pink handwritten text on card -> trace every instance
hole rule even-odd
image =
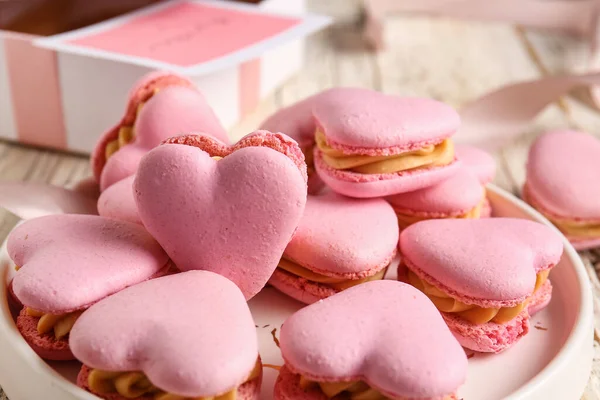
[[[278,34],[300,23],[300,19],[269,15],[196,3],[180,3],[150,14],[142,15],[113,28],[70,41],[68,43],[85,47],[160,61],[184,67],[190,66],[213,60],[249,46]]]

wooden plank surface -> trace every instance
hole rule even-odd
[[[336,86],[352,86],[369,87],[390,93],[433,97],[457,107],[492,89],[511,82],[541,77],[545,74],[571,70],[581,63],[582,43],[558,36],[520,31],[512,26],[416,17],[396,16],[387,20],[385,33],[388,49],[377,54],[360,51],[361,43],[357,30],[358,0],[339,0],[323,2],[311,0],[312,10],[336,16],[336,24],[331,28],[317,34],[309,39],[306,51],[306,65],[300,74],[292,79],[262,103],[258,110],[248,117],[232,130],[232,136],[238,137],[255,129],[264,118],[279,107],[288,105],[326,88]],[[600,115],[575,100],[566,99],[567,107],[551,106],[513,143],[495,154],[499,166],[495,183],[517,195],[524,180],[524,166],[529,145],[538,133],[546,129],[570,127],[587,129],[593,132],[600,132]],[[0,142],[0,180],[43,182],[69,186],[91,174],[87,157],[30,148]],[[587,400],[600,400],[600,335],[596,334],[594,370],[583,398]],[[581,253],[587,265],[597,301],[600,297],[600,285],[596,272],[600,260],[599,253]],[[0,212],[0,238],[4,238],[18,219],[5,212]],[[6,399],[0,389],[0,400]]]

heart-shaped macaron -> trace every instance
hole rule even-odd
[[[103,298],[127,287],[166,273],[169,265],[167,256],[160,246],[141,225],[98,216],[61,214],[43,217],[27,221],[13,230],[8,238],[7,249],[11,258],[19,268],[11,284],[15,297],[25,306],[17,320],[17,327],[31,347],[43,358],[54,359],[72,359],[67,340],[71,325],[81,311]]]
[[[464,346],[477,351],[500,352],[507,348],[528,332],[529,314],[546,306],[550,302],[552,287],[547,278],[551,269],[559,262],[563,249],[561,236],[549,227],[539,223],[522,219],[504,218],[432,220],[417,222],[401,232],[399,244],[402,260],[399,270],[399,278],[410,283],[426,293],[440,310],[450,327]]]
[[[386,269],[396,254],[399,232],[398,224],[393,208],[384,199],[352,199],[330,191],[319,195],[309,195],[304,213],[294,237],[287,246],[279,266],[269,281],[272,286],[298,300],[307,303],[312,303],[352,286],[376,279],[383,279]]]
[[[134,197],[133,190],[133,183],[135,174],[112,185],[102,192],[98,199],[97,206],[99,215],[106,217],[113,218],[136,223],[141,224]]]
[[[78,319],[71,333],[70,342],[74,355],[84,364],[77,383],[106,399],[143,398],[158,398],[149,393],[147,397],[125,396],[130,386],[139,391],[135,385],[107,385],[106,380],[115,379],[115,375],[136,372],[142,373],[158,389],[179,399],[204,397],[213,398],[233,391],[232,399],[257,400],[261,373],[250,379],[258,359],[258,343],[253,319],[243,295],[234,284],[220,275],[205,271],[191,271],[151,280],[126,289],[92,306]],[[252,395],[236,395],[239,389]],[[113,377],[101,371],[114,372]],[[242,388],[250,383],[251,387]]]
[[[226,142],[228,141],[226,132],[204,97],[187,79],[170,73],[154,73],[143,78],[132,91],[125,115],[120,122],[101,137],[92,155],[92,164],[95,176],[102,190],[134,173],[142,156],[167,138],[189,132],[202,132],[216,137]]]
[[[153,150],[142,159],[134,184],[135,195],[139,213],[144,225],[163,247],[180,270],[204,269],[222,274],[237,284],[248,300],[261,290],[273,272],[302,215],[306,201],[306,167],[302,153],[296,142],[282,134],[275,134],[265,131],[258,131],[243,138],[235,145],[229,146],[209,136],[199,135],[175,137]]]
[[[281,330],[280,343],[285,365],[276,385],[275,400],[321,400],[333,397],[329,390],[348,391],[350,397],[353,390],[368,392],[375,391],[386,398],[439,399],[451,397],[466,378],[467,360],[464,352],[445,324],[436,308],[422,293],[408,285],[392,281],[373,281],[354,287],[300,310],[285,321]]]
[[[530,149],[527,165],[527,178],[523,193],[525,199],[559,228],[572,243],[574,247],[580,250],[600,246],[600,172],[600,140],[584,132],[568,131],[553,131],[540,136],[534,143]]]

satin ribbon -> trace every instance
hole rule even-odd
[[[77,214],[97,214],[97,210],[96,206],[97,200],[92,193],[88,186],[84,185],[84,190],[78,189],[71,190],[52,185],[31,183],[13,182],[0,182],[0,207],[4,208],[22,219],[29,219],[54,214],[70,213]]]

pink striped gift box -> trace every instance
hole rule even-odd
[[[175,1],[153,5],[94,25],[48,37],[0,31],[0,138],[33,145],[85,153],[90,153],[99,135],[121,117],[129,89],[141,76],[154,69],[170,70],[185,75],[195,83],[204,94],[225,126],[230,127],[255,108],[261,99],[298,71],[303,65],[303,37],[329,24],[329,18],[304,14],[304,0],[265,0],[256,5],[215,1]]]

